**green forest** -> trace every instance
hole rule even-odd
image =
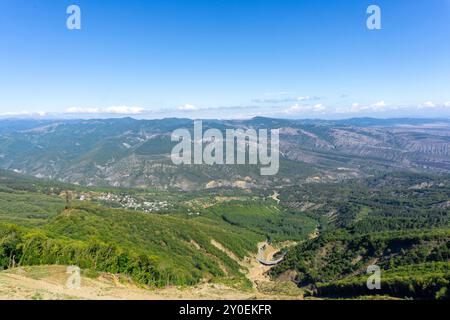
[[[439,177],[398,173],[337,185],[330,185],[316,190],[294,187],[286,199],[288,205],[300,196],[312,201],[338,194],[334,200],[309,212],[310,216],[320,218],[322,230],[319,237],[302,243],[288,252],[284,261],[271,270],[271,276],[275,278],[290,270],[295,270],[295,282],[300,286],[307,288],[310,295],[322,297],[355,297],[369,295],[385,295],[401,298],[449,299],[450,275],[448,271],[450,266],[450,191],[448,177]],[[382,283],[380,290],[368,290],[366,283],[368,276],[365,271],[370,264],[380,266]]]
[[[288,274],[291,280],[306,292],[306,296],[322,298],[354,298],[377,296],[424,299],[448,299],[450,278],[450,187],[449,178],[399,173],[337,183],[300,185],[283,188],[279,192],[280,203],[271,198],[271,192],[255,191],[251,194],[238,193],[228,189],[193,193],[167,193],[148,190],[134,190],[129,194],[138,199],[166,200],[174,205],[159,212],[151,213],[123,208],[118,204],[94,201],[80,201],[76,195],[104,192],[124,196],[126,189],[93,189],[31,178],[1,170],[0,175],[0,268],[5,269],[21,266],[46,265],[78,265],[83,269],[124,275],[139,284],[155,288],[169,285],[190,286],[206,280],[249,289],[251,284],[240,261],[257,253],[257,243],[267,240],[275,244],[290,240],[298,245],[284,249],[286,256],[282,262],[270,270],[269,274],[274,281]],[[370,264],[381,267],[382,286],[380,290],[370,291],[365,284],[369,275],[365,272]],[[214,242],[220,243],[224,248],[215,247]],[[223,249],[233,253],[233,257]]]

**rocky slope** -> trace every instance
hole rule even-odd
[[[281,157],[280,172],[275,176],[263,177],[256,166],[191,165],[179,166],[173,164],[170,159],[170,153],[174,145],[170,138],[173,130],[182,128],[193,129],[192,120],[182,119],[142,120],[125,118],[121,119],[87,120],[0,120],[0,168],[35,176],[49,178],[72,183],[92,186],[151,187],[162,189],[174,188],[184,190],[217,187],[240,188],[262,188],[274,185],[281,186],[313,181],[334,181],[372,174],[379,171],[404,170],[435,172],[450,172],[450,120],[402,119],[378,120],[372,119],[355,119],[343,121],[283,120],[259,118],[243,121],[203,121],[204,128],[230,129],[280,129],[280,145]]]

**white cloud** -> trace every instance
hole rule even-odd
[[[65,113],[72,114],[94,114],[101,113],[99,108],[84,108],[76,107],[72,107],[65,110]]]
[[[317,104],[313,106],[313,110],[317,112],[321,112],[326,110],[326,107],[322,104]]]
[[[299,113],[312,110],[311,109],[311,106],[307,105],[302,105],[296,104],[284,110],[284,113],[290,114],[295,113]]]
[[[111,106],[113,107],[101,108],[91,108],[73,107],[66,109],[65,113],[68,114],[108,114],[129,115],[135,115],[143,113],[145,111],[144,109],[140,107],[118,106]]]
[[[423,108],[433,108],[437,106],[433,103],[435,102],[429,101],[424,102],[421,106]]]
[[[296,98],[298,99],[296,100],[301,101],[305,101],[320,100],[320,97],[314,96],[301,96]]]
[[[365,111],[370,111],[375,112],[386,111],[388,106],[385,102],[386,101],[380,101],[370,105],[365,105],[357,102],[353,103],[350,107],[340,107],[334,110],[338,113],[357,113]]]
[[[384,111],[386,110],[388,106],[384,100],[377,102],[368,107],[367,108],[367,109],[375,112]]]
[[[32,112],[27,111],[23,110],[25,111],[12,112],[8,112],[0,113],[0,117],[33,117],[31,116],[43,117],[47,115],[47,112],[44,111]]]
[[[309,111],[318,112],[322,112],[326,110],[327,109],[323,104],[309,105],[302,105],[296,104],[292,106],[284,110],[283,109],[283,113],[288,114],[292,114],[305,112]]]
[[[383,108],[387,106],[388,105],[384,102],[386,101],[380,101],[378,102],[373,104],[372,107],[377,108]]]
[[[364,107],[359,103],[354,103],[351,105],[350,112],[358,112],[364,109]]]
[[[274,94],[274,96],[269,98],[266,97],[264,98],[253,99],[252,101],[256,103],[272,103],[270,104],[288,103],[298,102],[315,101],[319,100],[322,98],[315,96],[296,96],[298,97],[292,96],[283,96]]]
[[[339,107],[334,110],[338,113],[357,113],[362,111],[367,110],[368,106],[364,106],[359,103],[355,102],[349,107]]]
[[[143,108],[139,107],[118,106],[111,106],[113,107],[106,108],[107,113],[116,114],[133,114],[131,115],[141,114],[144,110]]]
[[[445,102],[441,104],[437,104],[432,101],[427,101],[417,107],[420,109],[425,108],[445,108],[450,107],[450,101]]]
[[[199,108],[191,104],[186,104],[177,108],[179,109],[177,110],[184,111],[194,111],[199,110]]]

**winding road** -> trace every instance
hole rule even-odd
[[[284,259],[284,255],[280,258],[276,260],[267,260],[267,258],[265,258],[265,252],[267,248],[267,246],[269,246],[270,245],[266,242],[259,244],[258,251],[257,258],[256,258],[258,262],[266,266],[274,266],[280,263]],[[271,255],[272,257],[275,252],[274,252]]]

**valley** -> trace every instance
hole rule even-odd
[[[228,188],[246,190],[258,188],[273,188],[311,182],[334,182],[370,176],[380,172],[405,170],[416,172],[450,173],[449,155],[450,149],[450,121],[443,119],[401,119],[379,120],[366,118],[334,121],[312,120],[284,120],[265,118],[255,118],[248,120],[225,121],[203,120],[203,130],[216,129],[223,132],[229,129],[280,129],[280,172],[273,177],[261,176],[259,166],[243,165],[174,165],[169,156],[176,143],[171,141],[171,133],[178,129],[192,130],[194,121],[186,119],[139,120],[129,118],[118,119],[78,120],[50,120],[22,122],[18,120],[0,120],[0,168],[32,176],[92,187],[142,188],[146,189],[188,191]]]
[[[295,299],[299,296],[267,294],[249,290],[245,291],[219,284],[201,284],[190,287],[169,287],[158,289],[148,289],[140,287],[130,282],[120,281],[118,277],[110,274],[103,274],[96,278],[82,276],[81,282],[82,286],[78,289],[70,289],[66,287],[66,266],[41,266],[39,267],[29,267],[0,272],[0,300],[6,300],[113,300],[223,300],[286,299]]]
[[[131,119],[55,121],[23,123],[19,126],[12,121],[0,129],[0,223],[0,297],[7,299],[364,299],[448,299],[450,279],[450,181],[448,150],[450,132],[446,123],[401,119],[391,122],[366,119],[354,124],[351,120],[332,122],[295,121],[256,118],[240,122],[215,122],[213,126],[269,126],[280,129],[282,155],[279,174],[273,177],[262,177],[255,166],[173,166],[167,158],[171,146],[167,138],[169,131],[180,125],[190,125],[190,120],[176,119],[141,121]],[[70,264],[82,269],[82,288],[77,292],[64,287],[65,269]],[[381,268],[384,282],[381,291],[371,291],[366,288],[367,267],[374,264]]]

